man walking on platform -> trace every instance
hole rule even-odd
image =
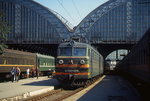
[[[29,78],[30,73],[30,69],[28,68],[26,71],[27,78]]]
[[[11,80],[13,83],[16,79],[16,71],[15,67],[13,67],[10,72],[11,72]]]
[[[19,67],[17,67],[16,70],[16,81],[18,82],[20,78],[20,74],[21,72]]]

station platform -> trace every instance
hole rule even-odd
[[[0,83],[0,101],[15,101],[23,98],[27,98],[27,97],[36,95],[42,93],[49,91],[54,89],[54,85],[55,86],[59,85],[59,82],[55,79],[48,78],[47,76],[43,77],[39,77],[38,80],[35,76],[35,78],[22,79],[18,81],[20,82],[10,82],[12,81]]]
[[[126,80],[119,76],[115,75],[106,75],[104,78],[98,81],[95,87],[89,87],[86,89],[78,93],[73,96],[70,97],[63,101],[142,101],[141,98],[141,97],[137,90]]]

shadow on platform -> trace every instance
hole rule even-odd
[[[35,81],[34,81],[30,83],[21,84],[24,85],[37,86],[55,86],[59,85],[59,82],[55,79],[49,79],[49,80]]]

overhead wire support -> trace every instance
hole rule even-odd
[[[77,22],[75,21],[67,10],[59,0],[57,0],[58,2],[62,7],[72,20],[75,24]]]

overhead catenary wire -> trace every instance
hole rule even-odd
[[[80,18],[81,20],[82,18],[78,8],[77,7],[74,1],[75,0],[72,0],[72,2]]]
[[[75,24],[77,22],[75,21],[67,10],[59,0],[57,0],[59,4],[60,4],[67,14],[71,19]]]

